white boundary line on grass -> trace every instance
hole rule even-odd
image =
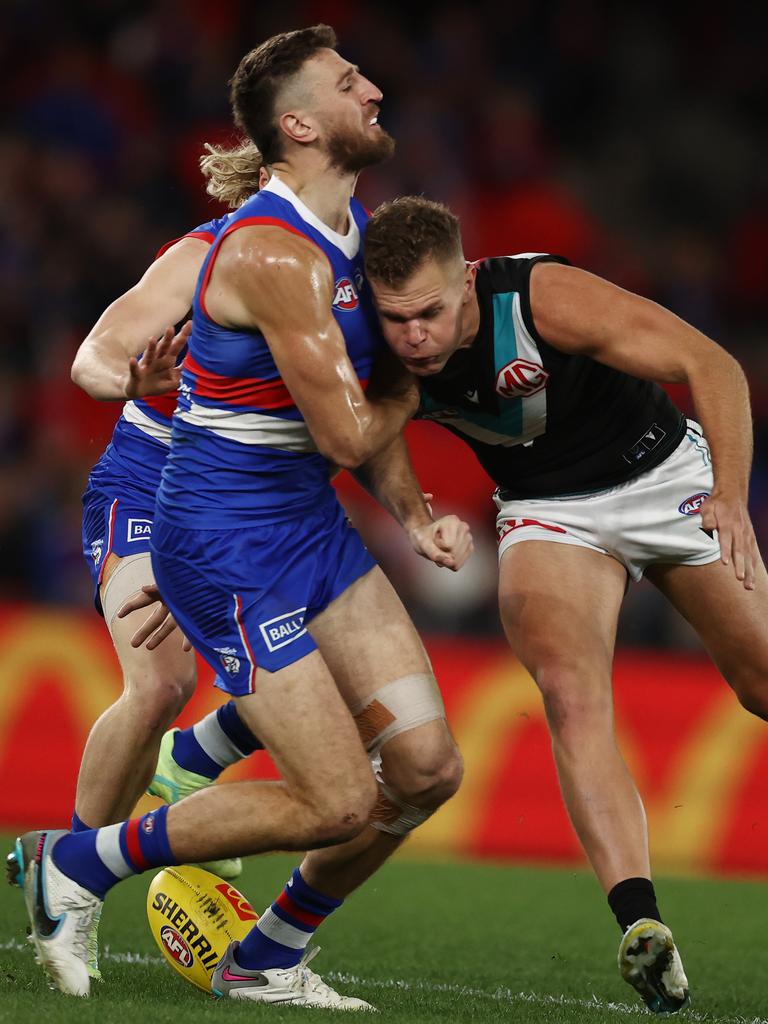
[[[569,1007],[602,1011],[610,1011],[630,1016],[641,1016],[650,1020],[648,1012],[641,1004],[629,1004],[602,1000],[593,995],[590,999],[517,991],[504,987],[490,991],[452,983],[445,983],[422,980],[388,979],[371,979],[343,972],[329,971],[324,977],[336,983],[362,986],[375,989],[439,993],[461,996],[477,1000],[490,1000],[503,1003]],[[768,1024],[768,1018],[748,1018],[741,1016],[722,1018],[688,1009],[679,1018],[681,1024],[694,1020],[698,1024]],[[128,951],[115,953],[108,945],[100,955],[101,959],[109,962],[140,965],[162,965],[166,962],[162,957]],[[0,951],[27,951],[30,946],[16,939],[0,943]]]

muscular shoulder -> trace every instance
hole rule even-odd
[[[212,273],[207,300],[209,310],[218,322],[249,326],[269,322],[278,310],[283,322],[294,314],[306,316],[310,308],[319,304],[329,309],[333,284],[333,276],[329,261],[321,249],[305,236],[274,226],[257,225],[240,228],[222,241]]]
[[[289,231],[282,227],[258,225],[244,227],[234,232],[223,241],[217,259],[218,268],[231,273],[248,275],[256,273],[269,279],[278,287],[282,277],[293,280],[311,275],[331,276],[330,265],[326,256],[319,247],[306,236]]]

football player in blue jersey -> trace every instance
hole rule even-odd
[[[214,975],[215,992],[233,998],[355,1009],[368,1005],[335,992],[307,967],[306,946],[315,928],[456,790],[462,767],[424,649],[394,592],[340,513],[327,483],[332,464],[363,469],[368,485],[408,528],[413,541],[441,563],[457,569],[471,552],[470,532],[455,517],[435,525],[414,476],[399,432],[417,404],[417,388],[401,374],[374,374],[366,395],[361,384],[378,346],[360,273],[359,233],[365,214],[349,201],[359,170],[391,153],[392,143],[377,123],[381,93],[336,52],[333,31],[321,26],[273,38],[244,59],[232,85],[236,112],[273,167],[270,189],[236,221],[220,229],[195,301],[209,330],[236,345],[214,351],[236,359],[273,358],[278,373],[238,376],[222,371],[193,332],[169,464],[164,479],[163,529],[152,523],[154,564],[163,592],[183,628],[220,674],[220,684],[237,698],[238,716],[272,751],[284,782],[214,787],[139,819],[75,833],[28,833],[15,846],[15,866],[25,888],[37,955],[59,989],[79,996],[89,993],[87,944],[105,892],[120,879],[149,867],[273,849],[314,849],[245,941],[230,949]],[[129,424],[153,438],[164,410],[146,401],[130,414]],[[173,360],[175,343],[168,335],[131,374],[133,380]],[[298,514],[281,518],[282,506],[257,484],[278,466],[281,502],[294,503]],[[208,448],[211,460],[198,480],[211,494],[181,494]],[[236,459],[265,466],[237,495]],[[211,516],[177,548],[179,518]],[[270,514],[250,527],[248,499],[252,489]],[[357,322],[354,360],[350,360],[342,331]],[[201,441],[193,448],[176,448],[176,428]],[[329,262],[351,269],[339,279],[329,272]],[[216,529],[239,516],[235,529]],[[112,529],[104,547],[114,553]],[[246,504],[227,505],[228,493]],[[239,340],[250,331],[253,348]]]
[[[613,725],[611,672],[618,613],[628,581],[647,576],[691,624],[745,709],[768,719],[768,582],[746,506],[753,434],[747,384],[740,366],[724,349],[660,306],[568,264],[563,258],[534,253],[465,263],[457,218],[445,207],[422,198],[405,197],[382,205],[366,226],[366,270],[385,335],[394,352],[422,383],[420,415],[436,420],[470,445],[498,486],[499,598],[503,626],[513,651],[534,678],[542,694],[563,796],[571,819],[623,932],[619,953],[620,971],[655,1012],[675,1012],[687,1003],[688,984],[669,929],[662,924],[651,879],[646,821],[642,801],[617,745]],[[683,417],[656,382],[688,384],[701,425]]]

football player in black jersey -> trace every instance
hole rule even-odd
[[[366,229],[366,268],[387,342],[422,384],[421,415],[437,420],[468,443],[497,484],[500,617],[513,652],[531,673],[542,694],[563,795],[571,819],[622,930],[619,963],[622,974],[655,1012],[677,1011],[688,1002],[688,984],[670,930],[662,924],[651,879],[646,820],[641,799],[615,741],[611,673],[618,613],[629,579],[647,576],[695,628],[722,674],[747,710],[768,718],[768,582],[746,506],[753,434],[747,384],[738,363],[722,348],[663,307],[543,253],[465,263],[457,219],[443,205],[407,196],[379,207]],[[656,382],[688,384],[701,425],[682,416]]]

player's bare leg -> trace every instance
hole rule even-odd
[[[251,730],[260,737],[282,776],[279,782],[249,781],[206,788],[171,806],[168,813],[168,837],[175,855],[182,862],[278,849],[295,850],[345,841],[358,834],[365,826],[377,795],[372,772],[353,720],[320,653],[316,651],[275,673],[258,670],[255,692],[238,700],[238,712]]]
[[[77,785],[76,814],[88,827],[95,828],[128,818],[153,775],[162,736],[195,690],[196,668],[193,653],[183,651],[180,633],[171,636],[155,650],[133,649],[129,639],[146,618],[145,611],[138,611],[123,619],[115,617],[111,624],[111,634],[124,677],[124,691],[120,698],[100,716],[90,732],[83,755]],[[111,554],[106,564],[100,593],[103,598],[105,587],[121,560]]]
[[[612,665],[618,614],[626,585],[626,571],[617,560],[582,547],[529,540],[509,547],[500,562],[499,595],[502,622],[513,652],[532,675],[542,693],[563,797],[574,827],[606,894],[622,879],[650,876],[646,820],[642,802],[615,741],[612,690]]]
[[[693,626],[724,678],[733,689],[743,706],[758,717],[768,720],[768,573],[759,555],[756,562],[755,589],[748,591],[736,577],[732,566],[716,561],[703,566],[657,565],[648,568],[646,575]]]
[[[444,717],[440,716],[397,733],[381,745],[380,793],[375,815],[380,819],[349,843],[309,853],[301,865],[301,874],[316,889],[342,900],[374,873],[399,846],[415,822],[427,817],[457,791],[462,775],[462,760]],[[382,686],[405,679],[404,690],[419,700],[419,691],[433,675],[428,657],[408,615],[383,572],[376,567],[351,586],[310,624],[310,629],[348,705],[354,708],[367,708]],[[377,727],[376,714],[389,714],[378,702],[374,708],[357,715],[361,732],[370,736]],[[412,826],[402,825],[403,809],[399,804],[418,810]]]
[[[203,789],[170,808],[164,807],[135,821],[79,833],[27,833],[16,845],[17,868],[23,879],[34,939],[40,960],[60,990],[86,996],[89,988],[86,941],[105,892],[119,879],[154,866],[277,849],[303,849],[351,839],[365,827],[377,798],[376,784],[354,722],[317,650],[276,673],[259,672],[255,693],[241,700],[243,714],[250,727],[260,734],[284,777],[280,783],[246,782]],[[49,926],[59,918],[65,923],[60,929]]]
[[[501,616],[512,649],[534,677],[543,696],[562,793],[573,824],[624,933],[617,958],[621,974],[654,1012],[674,1012],[688,1004],[688,984],[671,932],[660,920],[650,876],[646,818],[642,802],[615,741],[611,674],[618,614],[626,582],[626,570],[614,559],[589,549],[563,544],[529,541],[510,546],[501,558],[499,589]]]

